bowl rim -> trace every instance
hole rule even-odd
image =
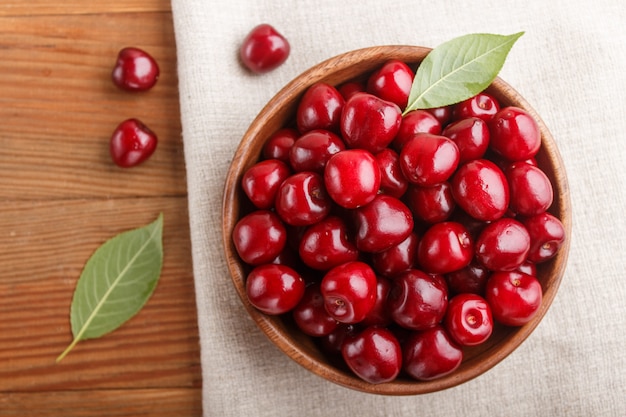
[[[356,62],[367,60],[382,63],[390,59],[397,59],[412,64],[418,64],[432,48],[407,45],[380,45],[353,50],[336,55],[317,64],[298,75],[278,91],[261,110],[247,129],[239,144],[229,167],[223,191],[222,212],[222,242],[231,280],[245,308],[261,331],[283,352],[302,367],[336,384],[359,391],[384,395],[412,395],[429,393],[453,387],[477,377],[495,366],[513,352],[531,334],[541,321],[555,298],[566,268],[571,238],[572,224],[571,204],[567,177],[562,159],[554,138],[537,112],[516,90],[498,76],[486,90],[508,104],[524,108],[533,116],[539,125],[542,139],[542,149],[554,174],[551,178],[555,199],[553,204],[565,229],[565,241],[556,257],[548,262],[556,264],[549,287],[544,290],[542,305],[533,320],[525,325],[514,329],[508,339],[491,347],[479,356],[472,357],[453,373],[431,381],[400,380],[379,384],[371,384],[346,371],[320,361],[297,346],[285,327],[277,326],[274,317],[269,317],[259,311],[248,301],[245,291],[245,273],[231,239],[232,230],[239,216],[239,208],[235,204],[242,174],[250,163],[245,157],[251,141],[258,136],[265,120],[276,116],[284,106],[293,106],[308,87],[321,80],[337,85],[341,81],[347,81],[346,75]],[[364,72],[371,72],[377,65],[371,64]],[[480,367],[472,366],[472,362],[480,359]],[[329,70],[333,71],[331,77],[326,74]]]

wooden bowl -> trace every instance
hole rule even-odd
[[[480,346],[464,349],[464,359],[459,368],[449,375],[432,381],[422,382],[401,376],[393,382],[378,384],[371,384],[360,379],[347,368],[329,360],[312,339],[299,331],[288,317],[268,316],[255,309],[246,298],[245,280],[250,268],[239,259],[231,238],[232,231],[239,218],[247,211],[245,197],[240,187],[241,177],[246,170],[260,159],[261,150],[266,139],[277,130],[292,123],[299,100],[308,87],[317,82],[325,82],[336,86],[345,81],[367,75],[390,59],[397,59],[410,64],[418,64],[431,49],[414,46],[379,46],[352,51],[326,60],[306,71],[288,84],[271,99],[258,115],[243,137],[230,166],[224,190],[223,209],[223,243],[234,287],[248,312],[260,328],[274,344],[293,360],[313,373],[337,384],[364,392],[388,395],[412,395],[433,392],[455,386],[478,376],[496,365],[519,346],[537,326],[550,306],[557,292],[567,261],[571,231],[571,211],[568,184],[564,168],[556,143],[540,117],[514,89],[498,77],[486,91],[496,97],[503,106],[512,105],[524,108],[538,121],[542,135],[542,146],[536,159],[551,180],[554,188],[554,201],[549,211],[562,220],[566,230],[566,241],[555,258],[538,266],[538,276],[543,288],[543,303],[538,313],[532,321],[521,327],[496,326],[490,339]]]

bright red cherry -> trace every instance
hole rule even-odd
[[[516,271],[501,271],[492,274],[487,283],[485,297],[491,308],[494,319],[502,324],[510,326],[520,326],[526,324],[534,318],[540,308],[542,300],[542,289],[540,283],[535,277]]]
[[[305,283],[301,276],[294,270],[288,266],[275,264],[265,264],[256,267],[248,274],[246,282],[246,290],[248,298],[252,305],[266,314],[271,315],[277,315],[285,313],[291,310],[300,302],[305,290]]]
[[[551,183],[548,177],[539,167],[523,162],[516,162],[507,167],[505,173],[510,191],[510,209],[515,213],[524,216],[530,216],[544,212],[550,207],[553,201],[553,191]]]
[[[371,254],[371,262],[375,271],[380,274],[387,277],[393,277],[403,272],[413,268],[415,264],[416,254],[419,239],[416,233],[411,232],[406,239],[384,251]]]
[[[334,202],[345,208],[351,209],[360,207],[372,201],[379,191],[381,180],[381,173],[377,162],[374,156],[368,151],[361,149],[349,149],[335,153],[329,158],[326,165],[324,175],[324,182],[328,193]]]
[[[440,135],[442,130],[441,122],[430,112],[426,110],[413,110],[404,115],[398,132],[392,143],[393,148],[399,152],[400,152],[406,143],[419,133],[427,133],[435,135]]]
[[[476,117],[486,121],[490,120],[500,109],[499,101],[488,93],[483,92],[472,97],[453,106],[452,115],[453,119],[458,120],[464,119],[470,117]]]
[[[294,171],[314,171],[323,174],[326,163],[333,154],[345,149],[345,145],[339,136],[330,131],[322,129],[314,129],[305,133],[295,141],[289,152],[289,162]]]
[[[313,224],[323,219],[329,214],[332,207],[332,201],[325,190],[321,175],[310,171],[305,171],[291,175],[284,180],[277,191],[275,202],[275,209],[284,222],[292,226],[304,226]]]
[[[132,47],[126,47],[119,51],[115,65],[112,72],[112,79],[114,84],[121,89],[133,92],[146,91],[153,87],[158,80],[160,73],[159,66],[153,57],[146,52],[138,48]]]
[[[374,155],[378,163],[381,174],[381,180],[380,191],[391,196],[398,198],[402,197],[408,188],[408,182],[402,173],[399,161],[399,156],[395,151],[390,148],[385,148],[385,149],[375,155]]]
[[[237,252],[243,261],[252,265],[258,265],[271,262],[282,252],[285,246],[287,238],[287,233],[285,227],[280,219],[274,212],[267,210],[258,210],[244,216],[238,221],[233,229],[232,238]]]
[[[243,41],[240,50],[240,57],[243,64],[250,70],[255,73],[264,73],[273,70],[285,62],[289,55],[290,51],[290,45],[286,38],[281,34],[272,26],[268,24],[260,24],[252,29]]]
[[[401,370],[402,364],[402,352],[400,344],[394,334],[389,330],[385,328],[374,326],[370,326],[353,336],[345,339],[342,349],[342,355],[347,365],[357,376],[366,381],[373,384],[377,384],[391,381],[395,379]]]
[[[463,352],[460,346],[453,341],[442,326],[438,325],[421,332],[416,332],[410,335],[403,345],[403,368],[406,373],[417,380],[427,381],[442,377],[451,373],[459,367],[463,358]]]
[[[474,117],[462,119],[447,125],[441,134],[449,138],[456,144],[459,149],[460,155],[460,164],[473,159],[478,159],[483,157],[488,148],[490,135],[488,126],[484,120]]]
[[[345,102],[341,118],[340,127],[342,135],[347,147],[364,149],[374,154],[380,152],[390,144],[398,132],[402,120],[401,109],[395,104],[368,93],[357,93]]]
[[[432,186],[448,180],[454,172],[459,164],[460,156],[458,148],[451,140],[443,136],[435,135],[425,133],[421,133],[413,136],[410,140],[406,142],[400,153],[400,163],[401,169],[404,175],[411,183],[422,186]]]
[[[383,194],[377,194],[373,201],[355,210],[354,215],[356,230],[355,242],[358,249],[365,252],[373,253],[385,251],[403,241],[409,236],[413,229],[414,223],[410,210],[402,201],[394,197]]]
[[[120,167],[126,168],[136,166],[142,163],[150,157],[156,149],[157,143],[157,135],[143,123],[136,119],[132,118],[124,121],[117,126],[112,135],[110,141],[110,154],[114,163]]]
[[[548,260],[554,257],[564,243],[566,238],[564,225],[558,218],[548,212],[544,212],[521,220],[528,231],[530,238],[530,248],[528,254],[528,260],[536,263],[540,263]]]
[[[452,214],[456,206],[451,190],[451,185],[447,181],[428,187],[423,187],[415,185],[410,186],[406,194],[406,202],[415,216],[419,219],[431,224],[441,222],[447,220]]]
[[[291,171],[286,163],[276,159],[269,159],[258,162],[247,170],[243,175],[241,185],[243,190],[250,200],[257,208],[264,209],[268,209],[273,207],[275,198],[278,190],[283,181],[291,174]]]
[[[296,129],[290,128],[281,128],[273,134],[270,137],[265,143],[262,150],[262,154],[265,159],[278,159],[289,164],[289,157],[290,149],[298,138],[299,134]]]
[[[390,60],[368,78],[366,88],[368,93],[374,94],[384,100],[392,102],[402,109],[406,107],[414,76],[413,72],[407,64],[398,60]]]
[[[393,322],[387,304],[388,296],[391,286],[390,280],[384,277],[377,277],[376,301],[374,306],[359,324],[365,326],[388,326]]]
[[[324,305],[324,299],[321,292],[319,283],[314,283],[307,286],[303,295],[300,301],[292,311],[292,316],[296,324],[301,331],[309,336],[318,337],[328,335],[338,327],[339,323],[332,317],[327,312]]]
[[[368,264],[358,261],[345,263],[333,268],[324,275],[321,282],[321,292],[324,298],[325,307],[329,315],[339,322],[353,324],[362,321],[374,306],[376,302],[377,286],[377,279],[374,272]]]
[[[537,122],[530,114],[521,108],[510,106],[502,109],[488,122],[490,133],[490,147],[498,154],[511,161],[522,161],[534,157],[537,153],[541,145],[541,133]]]
[[[474,255],[474,243],[467,229],[460,223],[450,221],[433,224],[423,235],[418,246],[417,257],[419,265],[426,271],[430,273],[443,274],[458,270],[467,266],[471,261]]]
[[[484,228],[476,240],[476,259],[484,266],[493,271],[509,271],[517,269],[526,259],[529,252],[531,240],[528,232],[524,225],[515,219],[505,217],[491,223]]]
[[[448,308],[444,320],[444,326],[452,338],[461,345],[466,346],[473,346],[478,345],[486,341],[493,331],[493,320],[491,310],[486,300],[480,296],[475,294],[466,293],[457,295],[449,300]]]
[[[322,129],[338,132],[341,115],[345,101],[340,92],[334,87],[326,83],[319,82],[309,87],[301,99],[298,106],[296,114],[296,122],[298,129],[301,133],[316,129]]]
[[[344,221],[340,218],[336,216],[330,216],[309,227],[304,233],[300,241],[299,248],[300,257],[305,264],[310,267],[319,270],[327,270],[344,263],[357,260],[359,253],[355,245],[348,236],[348,229]]]

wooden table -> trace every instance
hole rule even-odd
[[[3,0],[0,4],[0,416],[182,416],[201,415],[201,373],[188,222],[185,171],[178,100],[175,41],[169,0],[116,0],[98,1]],[[72,294],[85,262],[97,247],[117,233],[150,223],[160,212],[164,213],[164,266],[157,289],[141,312],[114,332],[99,339],[80,342],[60,364],[55,359],[72,340],[69,317]],[[119,169],[111,162],[108,152],[109,137],[117,124],[128,117],[138,117],[155,131],[160,139],[156,153],[143,165],[129,169]],[[160,64],[161,78],[153,90],[142,94],[124,93],[111,84],[110,73],[119,48],[136,45],[149,51]]]

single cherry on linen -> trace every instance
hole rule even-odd
[[[143,50],[135,47],[126,47],[119,51],[116,62],[112,71],[112,81],[118,88],[132,92],[139,92],[151,89],[157,83],[160,73],[160,69],[155,59],[149,54]]]
[[[244,39],[240,48],[239,54],[242,62],[249,70],[255,73],[265,73],[275,69],[286,61],[290,52],[290,45],[286,38],[281,34],[272,26],[268,24],[260,24],[252,29]]]
[[[142,122],[137,119],[132,118],[124,121],[119,124],[114,131],[110,140],[109,149],[111,157],[114,163],[120,167],[127,168],[139,165],[148,159],[154,152],[157,146],[157,137],[155,133]]]

